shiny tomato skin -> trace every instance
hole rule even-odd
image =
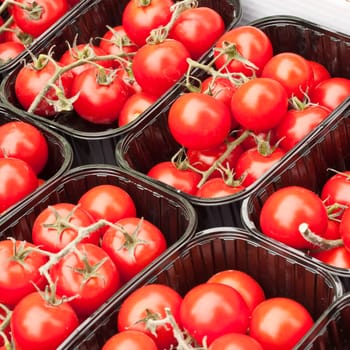
[[[186,72],[188,68],[188,64],[187,60],[190,56],[189,52],[181,42],[173,39],[168,39],[156,44],[146,44],[139,48],[133,59],[132,68],[135,79],[141,87],[143,91],[147,92],[157,97],[161,96],[177,82]]]
[[[223,178],[218,177],[216,178],[212,178],[206,181],[197,191],[195,195],[202,198],[219,198],[236,194],[244,190],[246,188],[241,185],[233,185],[227,184]]]
[[[316,105],[311,105],[301,110],[289,109],[283,118],[274,131],[275,133],[275,138],[280,141],[278,146],[287,152],[293,148],[297,144],[302,140],[311,132],[323,121],[328,117],[331,111],[327,108],[322,106]]]
[[[238,270],[231,269],[229,270],[224,270],[216,273],[210,277],[207,281],[207,283],[220,283],[225,284],[233,288],[241,295],[248,307],[250,314],[254,310],[257,305],[265,299],[265,293],[258,281],[248,274],[242,271]]]
[[[214,48],[215,65],[218,70],[224,66],[226,66],[228,58],[227,54],[221,55],[219,50],[223,48],[227,42],[236,45],[237,50],[241,56],[248,60],[256,66],[256,69],[249,68],[247,65],[235,59],[231,60],[226,69],[230,72],[238,72],[251,77],[254,71],[257,76],[260,76],[263,68],[268,60],[272,57],[273,53],[272,43],[266,34],[258,28],[253,26],[238,26],[224,33],[217,41]]]
[[[103,346],[101,350],[158,350],[156,344],[151,337],[144,333],[139,331],[131,330],[125,330],[116,334],[109,338]]]
[[[179,144],[187,148],[195,150],[202,150],[217,147],[223,143],[228,136],[231,129],[231,116],[229,108],[220,101],[211,96],[205,94],[193,92],[189,92],[179,96],[170,107],[168,114],[168,125],[171,134]]]
[[[40,8],[41,9],[39,18],[32,18],[28,14],[28,10],[15,5],[11,9],[12,14],[16,23],[24,32],[36,37],[40,35],[48,29],[54,24],[64,15],[68,12],[69,7],[66,0],[57,0],[53,1],[49,0],[35,0],[35,2],[30,0],[18,0],[17,2],[25,6],[34,7],[34,3],[36,8]]]
[[[179,315],[182,298],[180,294],[169,286],[158,284],[149,284],[136,289],[128,295],[121,305],[117,318],[117,323],[118,331],[121,332],[127,329],[141,331],[152,337],[157,345],[158,349],[169,349],[171,345],[175,345],[177,340],[173,337],[172,328],[170,325],[157,327],[156,334],[152,334],[149,329],[146,328],[145,322],[141,322],[147,317],[147,311],[154,315],[154,314],[158,314],[160,318],[165,318],[165,313],[164,308],[168,307],[180,328],[181,324]]]
[[[83,208],[89,212],[96,220],[103,219],[113,223],[122,218],[136,216],[136,205],[132,197],[125,190],[118,186],[107,184],[96,185],[85,192],[80,198],[78,202],[81,206]],[[103,227],[104,232],[108,227]]]
[[[225,31],[225,24],[220,14],[212,8],[204,6],[190,8],[182,12],[176,20],[169,33],[169,37],[177,40],[183,43],[190,53],[192,59],[198,60],[204,53],[208,51]]]
[[[275,350],[291,350],[313,325],[314,322],[311,315],[305,307],[293,299],[281,297],[276,297],[267,299],[259,304],[253,311],[250,326],[250,335],[260,343],[264,349]]]
[[[100,82],[100,74],[98,68],[94,67],[85,70],[75,77],[72,84],[72,95],[78,95],[77,99],[73,104],[74,109],[81,118],[95,124],[110,124],[116,121],[123,106],[130,95],[130,91],[128,87],[120,77],[116,76],[107,83],[102,78]],[[107,69],[104,74],[112,74]]]
[[[139,46],[141,46],[145,44],[148,37],[153,29],[166,25],[170,21],[171,15],[171,6],[175,3],[171,0],[160,0],[144,1],[141,3],[137,0],[130,0],[124,8],[122,16],[122,25],[125,31],[131,40]]]
[[[304,99],[305,95],[313,84],[313,72],[307,60],[301,55],[291,52],[282,52],[272,57],[266,64],[262,72],[262,77],[274,79],[280,82],[286,90],[289,98],[295,96],[302,100]]]
[[[209,345],[220,336],[229,332],[246,333],[249,325],[249,311],[247,306],[241,295],[233,288],[227,285],[219,283],[204,283],[197,285],[189,290],[185,295],[182,302],[180,310],[180,316],[183,327],[199,344],[203,344],[204,337],[206,337],[206,342]]]
[[[159,228],[146,219],[133,217],[131,218],[124,218],[119,220],[114,224],[120,228],[111,227],[107,229],[102,238],[101,247],[107,252],[114,262],[117,267],[123,282],[128,281],[148,265],[161,254],[165,251],[167,244],[165,237]],[[136,242],[132,244],[130,239],[124,234],[126,233],[131,236]]]
[[[175,188],[176,189],[188,194],[193,195],[197,192],[197,186],[201,179],[201,175],[195,172],[190,169],[179,169],[173,162],[169,161],[165,161],[156,164],[150,168],[147,174],[148,176],[164,183]]]
[[[348,269],[350,268],[350,253],[348,249],[344,246],[340,246],[340,247],[333,248],[328,250],[316,251],[311,251],[310,254],[313,257],[321,261],[326,264],[330,265],[334,267]]]
[[[117,268],[108,254],[103,249],[96,245],[88,243],[81,243],[77,245],[77,249],[80,253],[81,257],[74,251],[66,255],[56,264],[50,270],[50,275],[53,281],[57,281],[57,287],[56,291],[59,296],[65,296],[67,297],[78,296],[69,302],[78,316],[84,318],[88,316],[96,310],[116,292],[121,285],[119,274]],[[89,265],[93,267],[102,261],[103,263],[92,276],[86,275],[89,271],[85,266],[82,257],[86,258]]]
[[[262,233],[271,238],[275,239],[292,247],[302,249],[308,249],[312,245],[306,241],[301,235],[299,231],[299,225],[303,223],[308,224],[310,229],[317,234],[323,236],[327,229],[328,219],[327,211],[324,204],[317,194],[310,190],[299,186],[287,186],[279,189],[270,195],[263,205],[260,212],[260,225]]]
[[[38,174],[43,170],[48,160],[48,155],[49,153],[47,140],[41,131],[33,125],[26,122],[18,121],[11,121],[0,126],[0,157],[12,157],[21,159],[30,165],[35,173]]]
[[[267,131],[277,126],[281,121],[288,109],[288,97],[285,89],[278,81],[268,78],[256,78],[245,83],[238,88],[233,95],[231,101],[231,111],[235,119],[244,129],[253,130],[256,132]]]
[[[263,347],[255,339],[250,336],[245,334],[235,333],[227,333],[213,341],[213,343],[209,346],[208,350],[263,350]]]
[[[1,213],[8,209],[13,205],[17,203],[33,192],[39,185],[37,176],[31,167],[27,163],[20,159],[14,158],[0,158],[0,180],[1,178],[0,187],[0,213]]]
[[[327,79],[331,78],[331,75],[327,68],[322,64],[318,62],[311,60],[308,61],[308,62],[313,72],[313,86],[315,86],[322,81]]]
[[[2,65],[7,63],[11,60],[17,57],[20,53],[24,51],[25,49],[24,45],[18,42],[12,41],[10,42],[1,42],[0,45],[0,64],[2,64]]]
[[[261,154],[257,148],[251,148],[251,149],[244,151],[238,159],[236,165],[235,170],[235,174],[237,178],[243,177],[242,186],[248,187],[256,181],[268,171],[273,166],[279,162],[286,153],[283,149],[279,148],[274,149],[271,154],[267,155]]]
[[[342,215],[341,220],[339,224],[339,233],[345,247],[350,253],[350,208],[348,207],[349,208],[345,209]]]
[[[322,81],[311,89],[309,95],[310,99],[312,103],[317,103],[330,109],[333,110],[341,104],[350,94],[350,79],[345,78],[341,77],[332,77]]]
[[[76,238],[78,234],[77,230],[59,224],[59,220],[56,215],[79,227],[86,227],[95,223],[95,219],[86,210],[71,203],[60,202],[52,205],[42,210],[35,219],[32,226],[32,239],[33,243],[39,246],[43,249],[53,253],[57,253],[69,243]],[[92,243],[98,245],[101,233],[100,230],[95,230],[82,240],[83,243]],[[56,224],[56,227],[49,227],[46,225],[53,225]]]
[[[67,302],[63,302],[56,306],[47,303],[38,292],[33,292],[22,299],[14,309],[11,319],[11,330],[15,345],[17,350],[26,350],[30,349],[43,350],[56,350],[59,345],[76,329],[79,324],[78,317],[72,308]]]
[[[39,272],[39,268],[47,262],[48,258],[44,255],[37,252],[28,252],[22,259],[18,260],[18,257],[14,258],[14,246],[19,249],[22,244],[24,248],[32,248],[36,246],[32,243],[19,240],[12,241],[12,240],[5,239],[5,240],[0,241],[0,302],[12,308],[26,295],[36,291],[35,285],[41,290],[46,284],[46,280]]]

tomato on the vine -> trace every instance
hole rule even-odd
[[[340,246],[330,249],[326,250],[322,250],[310,251],[310,256],[311,256],[321,261],[326,264],[339,268],[350,269],[350,253],[348,249],[344,246]]]
[[[313,72],[313,82],[314,80],[313,86],[315,86],[322,81],[327,79],[331,78],[331,75],[327,68],[322,64],[316,61],[310,60],[308,62]]]
[[[19,54],[25,50],[25,49],[24,45],[18,42],[12,41],[7,41],[9,42],[4,42],[0,43],[0,65],[3,65],[7,63],[11,60],[18,56]]]
[[[217,178],[212,178],[206,181],[203,185],[199,187],[195,195],[202,198],[220,198],[226,196],[237,194],[245,189],[245,187],[241,185],[239,179],[237,184],[234,183],[235,180],[232,181],[233,183],[224,179],[223,177],[215,177]]]
[[[156,344],[152,338],[148,335],[140,331],[132,330],[124,330],[123,332],[117,333],[108,339],[103,346],[101,350],[144,350],[158,350]]]
[[[246,334],[236,333],[228,333],[219,337],[210,344],[208,350],[263,350],[263,348],[256,339]]]

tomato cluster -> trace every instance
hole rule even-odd
[[[38,37],[54,24],[64,15],[69,11],[69,9],[79,2],[75,0],[59,0],[55,1],[45,0],[38,0],[34,1],[24,0],[4,0],[1,5],[0,12],[0,64],[6,64],[9,60],[13,59],[18,55]]]
[[[318,193],[301,186],[287,186],[281,188],[269,196],[262,206],[259,217],[259,221],[262,233],[269,237],[295,248],[303,250],[312,256],[332,266],[343,268],[350,268],[350,203],[348,195],[350,190],[349,171],[337,172],[326,181]]]
[[[173,288],[163,284],[148,284],[140,287],[127,296],[120,306],[116,321],[118,332],[107,340],[102,349],[106,350],[119,349],[127,349],[132,343],[135,349],[145,349],[144,342],[150,350],[170,349],[181,344],[186,344],[188,349],[222,350],[227,348],[259,350],[265,349],[284,350],[291,349],[313,325],[313,319],[305,307],[291,298],[283,297],[266,298],[264,291],[258,282],[245,272],[230,269],[218,272],[213,275],[204,283],[199,284],[191,288],[182,296]]]
[[[65,52],[55,59],[49,54],[40,56],[35,60],[21,68],[15,79],[15,94],[20,105],[27,110],[41,116],[51,117],[62,111],[73,109],[83,119],[94,124],[117,124],[121,127],[134,119],[174,85],[186,72],[189,66],[188,59],[199,59],[215,42],[225,29],[224,20],[218,12],[208,7],[198,7],[194,0],[184,0],[177,2],[170,0],[141,2],[132,0],[126,4],[122,14],[121,23],[113,27],[107,27],[101,38],[93,38],[87,43],[70,43]],[[203,40],[198,40],[198,32],[202,36]]]
[[[187,82],[191,91],[183,93],[175,99],[168,111],[168,125],[170,133],[174,139],[183,149],[171,159],[155,164],[148,170],[147,175],[188,194],[207,198],[220,197],[236,193],[251,185],[272,167],[287,153],[328,117],[331,112],[344,101],[350,93],[350,80],[346,78],[332,77],[326,67],[293,52],[282,52],[274,55],[272,44],[268,36],[261,30],[252,26],[240,26],[227,31],[217,40],[213,50],[214,59],[206,66],[191,62],[192,66],[203,70],[207,73],[198,86],[191,85],[191,78]]]
[[[0,242],[0,300],[1,310],[6,311],[7,317],[2,318],[1,330],[10,330],[9,337],[18,349],[56,349],[59,344],[70,335],[76,327],[96,310],[122,286],[167,249],[167,241],[162,231],[148,220],[137,216],[136,205],[131,196],[119,186],[106,184],[94,186],[81,195],[77,203],[60,202],[47,207],[37,215],[31,228],[31,242],[18,239],[5,239]]]

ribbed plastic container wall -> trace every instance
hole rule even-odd
[[[114,150],[117,142],[122,135],[132,131],[138,122],[147,112],[142,113],[137,119],[119,128],[117,122],[111,125],[96,125],[88,122],[78,116],[74,111],[62,113],[51,119],[28,113],[22,110],[16,98],[14,87],[15,79],[19,70],[23,65],[23,60],[2,80],[0,95],[2,102],[11,110],[16,113],[29,115],[34,119],[43,123],[65,136],[72,146],[74,151],[74,165],[79,165],[97,163],[115,164]],[[33,54],[48,53],[49,48],[54,46],[53,58],[58,58],[68,49],[67,42],[72,44],[76,37],[78,43],[88,43],[91,38],[96,38],[93,43],[97,44],[107,30],[107,26],[112,27],[121,24],[122,12],[129,0],[116,1],[112,0],[96,0],[83,2],[77,6],[71,15],[43,40],[32,49]],[[239,0],[199,0],[199,6],[206,6],[215,9],[224,19],[226,29],[233,27],[239,22],[241,15],[241,9]],[[153,106],[162,105],[162,96]],[[201,60],[206,61],[209,54],[204,54]],[[30,62],[31,58],[28,54],[25,58]],[[171,94],[172,88],[163,95]]]
[[[350,66],[347,61],[350,56],[350,37],[336,33],[298,18],[284,16],[265,18],[252,23],[252,24],[266,32],[272,42],[275,53],[290,51],[324,64],[333,76],[340,76],[350,78]],[[167,115],[171,104],[174,100],[170,95],[165,106],[160,112],[154,111],[141,123],[135,128],[134,132],[127,135],[117,143],[116,154],[117,163],[122,167],[140,174],[146,174],[151,167],[159,162],[169,160],[180,148],[171,135],[167,123]],[[255,192],[261,180],[258,180],[242,192],[222,198],[206,199],[183,194],[193,204],[197,211],[199,219],[199,228],[204,229],[217,226],[233,226],[242,227],[240,212],[242,200]],[[317,132],[324,126],[322,124],[311,133]],[[335,110],[332,115],[340,113]],[[279,166],[275,165],[271,170]],[[262,179],[269,174],[267,173]]]
[[[249,274],[258,281],[266,293],[266,297],[282,296],[292,298],[302,303],[309,311],[315,320],[336,300],[343,295],[342,286],[338,278],[323,271],[318,272],[316,267],[311,262],[306,262],[299,256],[288,252],[282,249],[277,249],[265,240],[255,239],[248,233],[240,229],[220,227],[199,232],[187,245],[175,250],[158,263],[149,274],[137,281],[117,300],[107,305],[104,310],[94,317],[80,333],[74,338],[64,342],[59,349],[70,350],[74,349],[87,350],[95,350],[100,349],[108,338],[117,332],[116,327],[117,314],[121,304],[130,293],[145,284],[156,283],[164,284],[173,288],[183,295],[197,284],[206,282],[214,273],[228,269],[237,269]]]

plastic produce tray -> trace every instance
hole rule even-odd
[[[114,125],[96,125],[88,122],[79,117],[75,112],[62,113],[51,119],[27,113],[20,108],[14,92],[14,85],[16,74],[23,65],[21,61],[3,80],[1,86],[1,100],[10,109],[16,113],[29,115],[33,118],[53,128],[65,136],[72,146],[75,154],[74,165],[80,165],[92,163],[98,163],[115,164],[114,148],[121,136],[133,130],[138,121],[133,121],[121,127]],[[107,25],[112,27],[121,23],[122,13],[128,1],[124,0],[119,1],[111,0],[90,0],[79,4],[71,14],[54,31],[50,33],[32,49],[33,54],[37,55],[42,52],[47,53],[50,47],[54,46],[54,57],[60,57],[67,49],[67,42],[72,43],[78,33],[77,44],[89,42],[91,38],[97,38],[93,43],[98,43],[98,37],[102,37],[107,30]],[[199,0],[199,6],[205,6],[213,8],[224,18],[226,30],[237,24],[241,16],[241,9],[239,0]],[[155,104],[162,104],[162,96]],[[208,55],[203,55],[204,62]],[[30,60],[30,56],[26,55],[26,59]],[[171,88],[165,95],[171,93]],[[136,119],[142,119],[141,115]],[[147,114],[146,110],[143,115]]]
[[[236,228],[217,227],[199,232],[186,245],[174,250],[157,263],[149,273],[133,283],[119,298],[108,304],[87,323],[86,327],[65,341],[59,349],[69,350],[73,349],[90,350],[101,349],[105,341],[116,332],[116,317],[121,304],[130,293],[145,284],[156,283],[164,284],[174,288],[182,295],[197,284],[205,282],[212,274],[227,269],[238,269],[249,274],[258,281],[264,290],[267,297],[282,296],[293,298],[303,304],[315,319],[319,318],[331,303],[343,295],[342,286],[338,278],[324,271],[318,271],[314,264],[293,253],[287,251],[282,248],[277,248],[263,239],[255,238],[246,231]]]
[[[39,175],[39,177],[47,182],[40,186],[31,194],[8,209],[7,211],[0,215],[0,227],[2,222],[6,221],[12,217],[14,211],[19,208],[34,195],[39,194],[43,191],[49,182],[54,181],[64,174],[71,168],[73,160],[73,152],[71,146],[65,139],[65,138],[58,134],[54,131],[24,116],[16,116],[2,107],[0,105],[0,125],[3,125],[9,122],[16,121],[22,121],[34,125],[39,130],[40,130],[46,139],[48,146],[48,159],[46,165]]]
[[[307,58],[317,61],[325,65],[333,76],[340,76],[350,78],[350,66],[347,62],[350,55],[350,37],[336,33],[299,18],[287,16],[276,16],[263,18],[251,23],[253,25],[263,30],[271,39],[275,53],[290,51],[301,54]],[[167,123],[167,114],[171,104],[174,100],[174,96],[168,96],[166,106],[158,112],[154,111],[138,125],[133,132],[126,135],[118,143],[116,149],[116,156],[117,164],[124,168],[139,174],[146,174],[151,167],[161,161],[170,160],[180,147],[171,136]],[[203,229],[218,226],[233,226],[242,227],[240,212],[242,200],[255,192],[261,180],[260,179],[243,191],[233,195],[221,198],[205,199],[182,193],[193,204],[197,211],[199,219],[199,228]],[[332,115],[340,113],[335,111]],[[272,169],[277,168],[276,164]],[[322,128],[322,123],[318,128]],[[267,173],[262,179],[269,174]]]

